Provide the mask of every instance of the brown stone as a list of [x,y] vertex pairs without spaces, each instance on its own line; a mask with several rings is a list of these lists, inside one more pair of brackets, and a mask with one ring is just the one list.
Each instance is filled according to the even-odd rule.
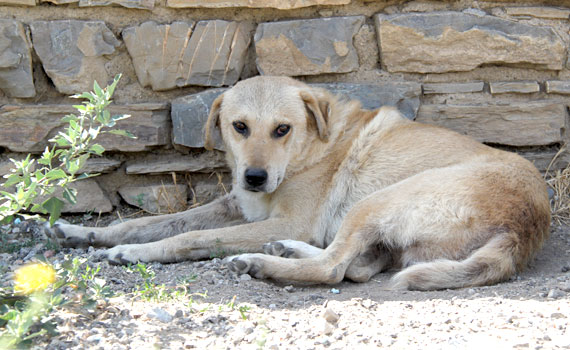
[[482,142],[515,146],[547,145],[562,142],[561,132],[565,122],[566,112],[565,105],[548,101],[534,101],[507,105],[497,104],[457,105],[421,105],[416,120],[420,122],[442,126],[463,134],[469,135]]
[[[68,114],[77,112],[72,106],[64,105],[40,105],[26,106],[9,105],[0,107],[0,133],[0,146],[16,152],[42,152],[48,144],[48,140],[57,134],[65,124],[61,121],[62,117]],[[97,143],[101,144],[107,151],[121,151],[132,152],[145,150],[152,146],[162,146],[170,143],[170,119],[168,113],[168,106],[164,104],[149,104],[123,105],[113,105],[109,109],[112,114],[131,114],[130,118],[118,122],[116,128],[132,132],[138,138],[134,139],[116,135],[104,134],[97,138]]]
[[58,20],[60,21],[35,21],[30,24],[34,49],[38,56],[46,73],[50,77],[58,91],[65,94],[74,94],[92,90],[94,81],[98,82],[100,86],[105,86],[112,78],[105,67],[108,60],[107,56],[113,54],[120,43],[103,21]]
[[213,0],[167,0],[167,6],[177,8],[223,8],[236,7],[259,8],[274,8],[284,10],[302,8],[311,6],[326,5],[344,5],[349,4],[352,0]]
[[224,153],[213,151],[209,151],[194,155],[187,155],[152,157],[145,159],[136,161],[127,165],[126,170],[126,174],[165,174],[173,172],[187,172],[210,173],[217,171],[227,171]]
[[490,91],[492,94],[511,93],[535,93],[540,91],[540,85],[535,81],[515,81],[513,82],[492,82],[488,85],[490,85]]
[[479,15],[457,12],[432,12],[389,15],[380,14],[375,17],[382,64],[389,72],[439,73],[457,71],[470,71],[484,64],[533,66],[541,69],[562,70],[566,62],[566,46],[560,37],[550,27],[536,26],[515,22],[488,15]]
[[96,173],[108,173],[117,169],[123,162],[117,160],[101,157],[97,157],[91,156],[86,162],[84,166],[80,169],[79,173],[87,173],[91,174]]
[[482,92],[484,88],[484,82],[471,82],[467,83],[427,83],[423,84],[423,94],[444,94],[463,93]]
[[245,22],[231,22],[219,20],[201,21],[197,23],[191,21],[168,24],[158,24],[154,22],[146,22],[138,26],[126,28],[123,32],[123,38],[133,62],[140,84],[144,86],[151,86],[154,91],[161,91],[191,85],[214,86],[232,85],[238,80],[244,65],[246,52],[251,40],[252,24]]
[[350,17],[342,17],[262,23],[258,26],[255,36],[255,46],[257,57],[257,68],[263,75],[285,75],[292,76],[350,72],[359,68],[358,56],[352,40],[366,19],[364,16],[352,16]]
[[[64,213],[83,213],[87,212],[100,213],[105,213],[113,211],[113,206],[98,184],[95,179],[84,179],[70,184],[70,188],[77,189],[77,203],[72,204],[64,200],[64,205],[62,211]],[[57,190],[56,194],[59,198],[63,198],[61,190]]]
[[161,184],[150,186],[127,186],[119,188],[119,193],[124,200],[130,204],[152,213],[171,213],[181,211],[187,209],[187,185],[182,185]]
[[36,5],[36,1],[34,0],[0,0],[0,5],[8,5],[27,6],[34,6]]
[[31,44],[22,23],[14,20],[4,19],[0,19],[0,90],[4,92],[8,97],[25,98],[33,97],[36,93],[32,73],[32,65]]
[[569,19],[570,15],[570,9],[566,8],[562,8],[542,6],[518,6],[514,7],[506,7],[505,9],[507,14],[513,16],[530,16],[539,18],[560,19]]
[[570,81],[547,81],[545,85],[546,85],[546,91],[547,93],[551,93],[569,95],[570,93]]
[[107,6],[119,6],[128,8],[139,9],[152,10],[155,5],[155,0],[79,0],[79,7]]

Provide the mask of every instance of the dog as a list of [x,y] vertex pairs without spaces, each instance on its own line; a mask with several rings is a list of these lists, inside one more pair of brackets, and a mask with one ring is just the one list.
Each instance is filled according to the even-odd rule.
[[141,218],[105,228],[58,224],[45,232],[65,246],[96,246],[113,247],[101,253],[113,264],[157,261],[165,263],[209,258],[215,250],[236,255],[225,258],[229,268],[239,274],[247,273],[255,277],[301,282],[335,284],[346,278],[358,282],[368,281],[375,274],[390,269],[400,270],[390,280],[390,288],[428,290],[487,285],[503,281],[523,269],[538,251],[549,234],[550,211],[546,185],[537,169],[529,162],[518,155],[489,147],[452,131],[407,120],[393,107],[382,107],[373,111],[362,109],[359,102],[344,100],[323,89],[311,87],[291,78],[262,76],[241,81],[214,100],[205,128],[206,149],[213,148],[215,130],[220,129],[233,179],[233,187],[230,193],[206,205],[175,214]]

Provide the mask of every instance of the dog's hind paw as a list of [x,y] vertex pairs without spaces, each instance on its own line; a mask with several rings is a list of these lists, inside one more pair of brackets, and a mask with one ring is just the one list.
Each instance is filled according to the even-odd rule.
[[263,278],[265,277],[262,272],[262,264],[260,260],[262,260],[255,256],[259,254],[243,254],[241,255],[228,257],[224,260],[229,269],[239,275],[244,274],[248,274],[253,277],[258,278]]
[[134,264],[142,260],[137,256],[135,247],[131,247],[132,245],[120,245],[109,249],[98,251],[96,254],[96,258],[103,260],[107,260],[112,265],[123,265]]

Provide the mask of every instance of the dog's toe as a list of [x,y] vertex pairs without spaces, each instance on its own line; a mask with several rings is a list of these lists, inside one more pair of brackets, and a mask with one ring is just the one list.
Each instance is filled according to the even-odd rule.
[[238,256],[227,259],[226,263],[229,269],[233,272],[240,275],[243,274],[248,274],[253,277],[258,278],[262,278],[264,277],[261,271],[261,267],[260,262],[256,261],[256,259],[246,254]]
[[283,243],[276,241],[278,242],[273,242],[267,243],[263,245],[263,250],[265,254],[276,256],[283,256],[283,253],[284,255],[286,249]]

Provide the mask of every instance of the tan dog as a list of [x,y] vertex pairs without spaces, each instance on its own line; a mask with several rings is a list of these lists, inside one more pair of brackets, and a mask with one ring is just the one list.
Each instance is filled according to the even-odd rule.
[[451,131],[409,121],[394,109],[384,107],[375,111],[362,110],[359,103],[340,101],[325,90],[313,88],[289,78],[275,77],[256,77],[239,83],[214,101],[206,127],[206,143],[211,146],[213,129],[220,127],[234,181],[231,193],[209,204],[177,214],[142,218],[106,228],[91,228],[60,224],[47,232],[66,246],[89,245],[114,247],[104,253],[114,263],[145,261],[169,262],[208,258],[212,252],[253,253],[263,251],[267,254],[245,254],[228,258],[229,267],[239,273],[248,273],[256,277],[308,282],[337,283],[345,277],[362,283],[378,272],[394,267],[403,269],[392,278],[393,287],[425,290],[483,285],[502,281],[524,268],[549,234],[550,214],[545,183],[533,165],[517,155],[494,149]]

